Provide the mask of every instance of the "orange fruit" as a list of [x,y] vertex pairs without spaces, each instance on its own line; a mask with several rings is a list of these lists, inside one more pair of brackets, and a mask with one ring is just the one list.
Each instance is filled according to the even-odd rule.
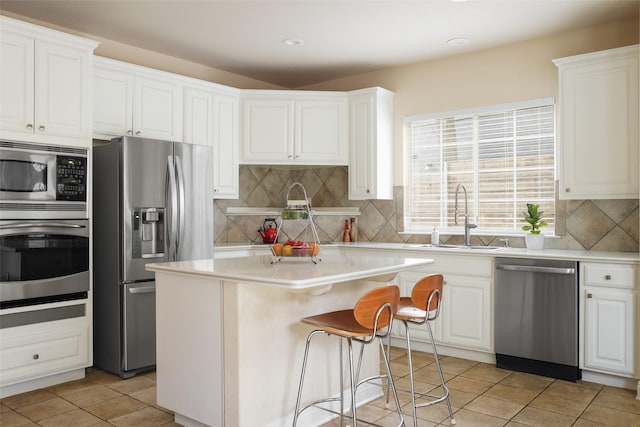
[[320,252],[320,245],[318,245],[313,242],[312,242],[310,243],[309,244],[309,255],[312,256],[317,256]]
[[273,251],[276,256],[278,256],[282,255],[283,249],[283,245],[280,243],[275,243],[272,247]]

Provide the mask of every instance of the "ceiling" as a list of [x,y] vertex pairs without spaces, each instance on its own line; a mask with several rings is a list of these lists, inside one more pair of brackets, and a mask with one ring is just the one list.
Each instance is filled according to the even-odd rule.
[[[297,87],[382,68],[460,54],[639,15],[640,0],[448,0],[378,1],[362,0],[215,1],[165,0],[161,1],[83,0],[1,0],[0,9],[74,30],[191,61],[285,87]],[[446,41],[453,38],[467,38],[470,42],[461,46],[449,46]],[[282,43],[286,38],[304,39],[303,45],[289,46]]]

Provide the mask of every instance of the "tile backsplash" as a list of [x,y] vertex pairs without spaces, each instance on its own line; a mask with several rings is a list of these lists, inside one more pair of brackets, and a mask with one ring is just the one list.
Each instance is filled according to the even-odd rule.
[[[263,243],[258,231],[265,220],[265,216],[237,215],[225,215],[226,207],[266,207],[281,208],[286,204],[287,192],[293,182],[300,182],[304,187],[314,207],[358,207],[360,212],[358,219],[358,242],[430,243],[430,234],[402,234],[403,212],[403,187],[395,187],[393,200],[378,200],[358,201],[348,200],[348,167],[318,167],[256,166],[242,165],[240,169],[240,195],[238,200],[216,200],[214,206],[215,244],[242,244]],[[639,199],[629,200],[602,200],[556,201],[556,237],[546,239],[544,248],[563,249],[638,252],[640,239],[639,224]],[[316,215],[314,219],[321,243],[342,241],[344,222],[349,217]],[[472,236],[472,244],[485,245],[502,245],[500,240],[504,236],[476,236]],[[462,236],[443,234],[440,243],[462,243]],[[509,237],[511,246],[524,247],[524,239],[520,237]],[[297,186],[291,190],[290,199],[302,198]]]

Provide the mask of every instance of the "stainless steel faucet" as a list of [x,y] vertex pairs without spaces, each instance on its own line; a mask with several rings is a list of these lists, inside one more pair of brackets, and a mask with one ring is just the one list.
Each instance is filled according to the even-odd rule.
[[467,191],[463,184],[458,184],[456,188],[455,199],[455,210],[454,221],[455,225],[458,225],[458,194],[461,187],[464,192],[464,202],[465,206],[464,215],[464,246],[471,246],[470,239],[470,229],[478,227],[476,226],[478,225],[469,223]]

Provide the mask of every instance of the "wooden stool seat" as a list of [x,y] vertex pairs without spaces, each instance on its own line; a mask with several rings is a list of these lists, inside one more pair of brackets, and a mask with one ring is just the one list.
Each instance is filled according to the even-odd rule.
[[426,311],[419,308],[414,305],[412,299],[409,297],[401,297],[399,303],[398,310],[396,313],[395,319],[399,320],[403,320],[422,321],[425,319],[427,314]]
[[373,335],[373,330],[362,326],[354,317],[354,311],[351,309],[325,313],[300,319],[302,322],[323,330],[329,333],[343,337],[362,337]]

